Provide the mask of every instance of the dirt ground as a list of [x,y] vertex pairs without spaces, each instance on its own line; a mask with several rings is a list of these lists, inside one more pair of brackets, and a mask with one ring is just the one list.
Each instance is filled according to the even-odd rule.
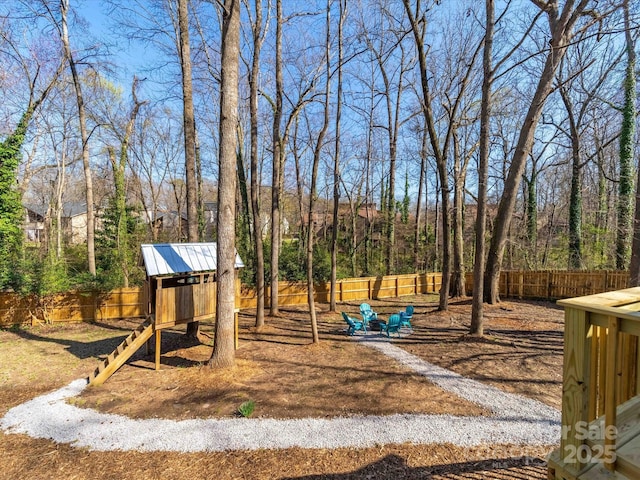
[[[211,371],[205,365],[211,354],[212,325],[201,324],[202,343],[188,341],[181,330],[162,332],[162,370],[154,371],[154,358],[142,349],[101,387],[90,388],[72,401],[77,405],[139,418],[163,417],[176,419],[235,416],[242,401],[255,401],[254,416],[278,418],[323,417],[358,414],[424,413],[485,416],[488,412],[438,388],[373,349],[363,347],[346,336],[341,315],[327,312],[327,305],[317,305],[321,344],[312,346],[307,308],[285,308],[279,318],[267,318],[267,327],[258,333],[253,326],[255,319],[251,310],[240,314],[240,344],[235,368],[227,372]],[[446,445],[395,445],[358,449],[312,450],[297,449],[215,453],[181,453],[95,452],[25,436],[0,434],[1,479],[117,479],[337,479],[398,478],[471,479],[546,479],[545,457],[552,447],[526,447],[511,445],[490,445],[469,449]],[[470,301],[453,301],[448,312],[437,312],[434,296],[418,296],[369,302],[382,318],[414,304],[413,333],[405,332],[392,343],[428,361],[507,391],[523,394],[559,408],[561,393],[563,311],[553,304],[509,301],[486,307],[485,338],[467,336],[470,320]],[[30,327],[0,330],[0,417],[11,407],[89,374],[140,321],[131,319],[104,323]],[[356,315],[359,301],[339,305],[339,309]]]

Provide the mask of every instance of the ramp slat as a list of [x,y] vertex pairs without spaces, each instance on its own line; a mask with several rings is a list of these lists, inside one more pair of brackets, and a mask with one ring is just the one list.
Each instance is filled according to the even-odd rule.
[[102,361],[98,367],[88,379],[90,385],[95,386],[101,385],[131,357],[154,333],[154,327],[150,320],[147,319],[119,345],[106,359]]

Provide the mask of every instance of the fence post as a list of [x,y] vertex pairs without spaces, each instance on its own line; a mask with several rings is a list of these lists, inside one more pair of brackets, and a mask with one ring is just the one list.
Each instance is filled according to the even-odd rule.
[[[102,317],[100,320],[98,317],[99,311],[98,296],[98,292],[94,291],[92,292],[93,308],[93,319],[89,319],[89,321],[95,321],[102,320]],[[83,321],[85,320],[83,317]]]
[[518,298],[521,299],[523,298],[524,288],[524,272],[520,271],[519,270],[518,277]]

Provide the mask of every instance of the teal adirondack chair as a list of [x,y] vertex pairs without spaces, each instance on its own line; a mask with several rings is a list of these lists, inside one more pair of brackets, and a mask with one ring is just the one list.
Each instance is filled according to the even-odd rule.
[[400,336],[399,331],[401,327],[401,318],[399,314],[392,314],[386,323],[381,322],[380,324],[381,332],[386,332],[387,336],[390,337],[390,333],[395,332]]
[[404,326],[411,328],[412,331],[413,329],[411,323],[411,319],[412,319],[414,311],[414,306],[410,305],[406,307],[405,311],[401,312],[400,313],[401,323],[401,327],[406,327]]
[[348,326],[347,332],[349,336],[353,336],[357,330],[362,330],[366,335],[366,326],[363,322],[351,317],[347,313],[341,312],[343,317]]
[[363,321],[365,325],[369,325],[367,324],[372,320],[377,320],[378,316],[376,312],[372,310],[371,306],[367,303],[362,303],[360,306],[360,310]]

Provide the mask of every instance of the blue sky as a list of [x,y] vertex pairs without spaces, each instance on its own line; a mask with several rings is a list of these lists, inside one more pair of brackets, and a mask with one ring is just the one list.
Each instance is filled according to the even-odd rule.
[[76,7],[79,15],[89,24],[89,33],[96,39],[108,45],[109,50],[113,57],[111,60],[116,64],[117,68],[116,74],[117,76],[116,80],[128,84],[133,74],[139,72],[148,59],[146,49],[134,43],[130,43],[123,41],[121,36],[116,36],[112,31],[113,26],[106,14],[107,6],[104,1],[98,0],[86,0],[82,2],[78,2]]

